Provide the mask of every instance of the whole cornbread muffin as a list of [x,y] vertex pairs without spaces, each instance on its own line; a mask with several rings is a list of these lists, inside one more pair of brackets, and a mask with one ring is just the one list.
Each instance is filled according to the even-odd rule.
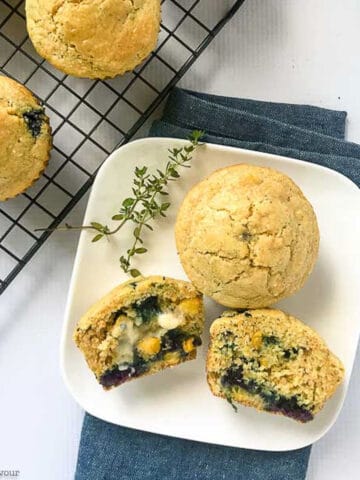
[[236,402],[265,411],[284,415],[301,422],[307,422],[313,419],[314,415],[322,409],[325,403],[334,392],[344,377],[344,369],[340,360],[330,352],[325,343],[317,333],[297,319],[278,310],[251,310],[241,313],[234,311],[225,312],[223,316],[213,322],[210,329],[210,343],[207,361],[207,376],[210,389],[214,395],[225,398],[235,407]]
[[127,381],[171,367],[196,357],[196,349],[200,345],[204,319],[202,296],[190,283],[161,276],[151,276],[146,278],[140,277],[121,284],[100,300],[80,319],[74,334],[75,342],[82,351],[90,368],[101,385],[106,389],[120,385]]
[[80,77],[93,78],[103,78],[112,77],[132,70],[146,58],[155,47],[160,25],[160,0],[26,0],[26,16],[29,35],[38,53],[57,68],[68,74]]
[[0,202],[13,197],[24,191],[36,181],[44,170],[48,162],[52,141],[48,117],[44,114],[44,109],[30,91],[12,79],[0,75]]
[[175,229],[176,243],[181,262],[186,273],[197,289],[223,305],[234,308],[256,308],[268,306],[292,294],[301,288],[312,270],[318,254],[319,234],[316,217],[312,207],[299,188],[289,177],[273,169],[243,164],[239,164],[218,170],[194,187],[186,196],[179,210]]

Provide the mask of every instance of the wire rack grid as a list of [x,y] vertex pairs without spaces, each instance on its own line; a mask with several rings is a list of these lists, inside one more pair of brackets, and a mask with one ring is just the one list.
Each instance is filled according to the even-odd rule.
[[52,229],[60,223],[90,187],[101,164],[113,150],[131,139],[161,103],[169,92],[240,7],[245,0],[229,1],[197,0],[162,0],[162,21],[157,48],[135,71],[106,81],[79,79],[63,74],[37,55],[26,33],[25,16],[25,2],[17,0],[0,0],[0,72],[26,85],[44,104],[52,127],[54,143],[50,163],[43,176],[23,194],[0,204],[0,295],[50,235],[50,231],[36,232],[37,227]]

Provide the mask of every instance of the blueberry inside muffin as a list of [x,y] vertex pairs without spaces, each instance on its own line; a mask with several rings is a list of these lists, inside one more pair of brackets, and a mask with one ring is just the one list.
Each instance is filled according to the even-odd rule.
[[98,302],[80,319],[74,335],[75,342],[84,354],[89,366],[102,386],[107,389],[120,385],[128,381],[195,358],[197,347],[201,345],[201,335],[203,327],[203,304],[202,297],[190,283],[159,276],[152,276],[127,282],[119,286]]
[[45,121],[46,121],[46,117],[44,112],[44,108],[40,108],[38,109],[34,109],[27,111],[23,113],[23,117],[30,132],[32,136],[36,138],[40,135],[42,126]]
[[312,420],[317,412],[321,409],[343,379],[344,371],[342,364],[338,358],[332,354],[318,334],[298,320],[278,310],[263,309],[242,312],[230,311],[225,313],[211,325],[211,340],[207,362],[208,382],[212,392],[217,396],[223,397],[236,408],[236,403],[254,407],[260,410],[280,414],[303,423]]

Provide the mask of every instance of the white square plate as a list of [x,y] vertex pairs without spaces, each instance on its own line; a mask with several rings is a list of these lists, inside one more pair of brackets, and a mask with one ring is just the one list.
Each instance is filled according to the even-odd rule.
[[[127,279],[120,269],[118,259],[130,243],[130,229],[99,243],[90,243],[94,233],[83,230],[81,234],[72,277],[63,331],[61,354],[62,371],[67,387],[80,405],[91,414],[114,424],[177,437],[237,447],[278,451],[296,449],[312,443],[322,437],[333,424],[341,408],[348,386],[360,330],[360,285],[359,266],[360,224],[359,220],[360,206],[359,189],[348,179],[334,171],[310,163],[257,152],[212,145],[203,145],[192,160],[192,168],[182,170],[180,179],[170,185],[171,205],[166,218],[157,221],[153,232],[147,232],[146,242],[149,252],[138,259],[136,265],[144,275],[159,274],[181,279],[186,279],[176,252],[173,230],[179,205],[189,189],[216,169],[238,163],[247,163],[272,167],[290,176],[301,188],[314,207],[317,215],[321,234],[320,255],[314,271],[303,289],[297,294],[279,303],[280,307],[303,320],[318,331],[325,339],[329,347],[344,363],[346,370],[345,381],[322,411],[309,424],[299,424],[289,419],[241,407],[236,414],[224,400],[212,396],[206,382],[205,363],[209,324],[223,309],[212,301],[206,300],[206,325],[203,345],[199,350],[197,359],[161,373],[133,381],[106,393],[98,384],[72,339],[72,334],[78,320],[93,303],[115,286]],[[152,169],[165,167],[168,147],[181,147],[185,142],[180,140],[153,138],[135,141],[114,152],[103,165],[96,178],[87,207],[84,224],[94,221],[106,223],[120,206],[122,199],[131,194],[134,167],[145,165]]]

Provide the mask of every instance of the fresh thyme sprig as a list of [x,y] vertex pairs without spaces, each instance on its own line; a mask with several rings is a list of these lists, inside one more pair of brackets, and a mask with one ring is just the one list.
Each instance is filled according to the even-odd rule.
[[139,270],[131,267],[131,262],[134,256],[143,254],[148,251],[143,245],[142,235],[144,228],[152,230],[151,221],[160,216],[165,217],[170,205],[170,201],[162,201],[161,197],[165,197],[169,195],[166,188],[169,183],[180,178],[179,167],[189,168],[193,153],[199,144],[204,132],[195,129],[189,137],[189,143],[180,148],[169,149],[169,159],[163,172],[158,168],[156,174],[151,174],[146,166],[135,168],[132,191],[133,196],[124,199],[118,212],[111,219],[120,223],[112,230],[106,225],[96,222],[91,222],[90,225],[74,226],[67,224],[63,227],[57,228],[57,230],[76,230],[81,229],[94,230],[97,234],[92,238],[92,242],[97,242],[104,237],[108,237],[117,233],[129,222],[135,225],[133,232],[133,242],[130,248],[120,258],[120,266],[124,272],[134,277],[141,274]]
[[[132,190],[134,196],[125,199],[122,203],[119,213],[112,218],[121,222],[120,224],[113,232],[117,232],[126,222],[130,221],[136,225],[133,231],[133,242],[130,248],[126,251],[126,255],[121,255],[120,260],[120,265],[123,271],[134,277],[140,275],[140,270],[131,267],[131,261],[134,256],[143,254],[148,251],[143,245],[142,233],[144,228],[154,230],[150,222],[159,216],[165,217],[167,211],[170,206],[170,202],[158,199],[169,195],[166,189],[168,183],[177,179],[180,177],[179,171],[180,167],[189,168],[192,155],[204,133],[203,131],[193,131],[189,139],[190,144],[179,148],[169,149],[169,159],[166,165],[165,171],[157,170],[157,174],[149,174],[147,167],[140,168],[136,167]],[[97,241],[99,235],[108,235],[103,231],[94,237],[92,241]]]

